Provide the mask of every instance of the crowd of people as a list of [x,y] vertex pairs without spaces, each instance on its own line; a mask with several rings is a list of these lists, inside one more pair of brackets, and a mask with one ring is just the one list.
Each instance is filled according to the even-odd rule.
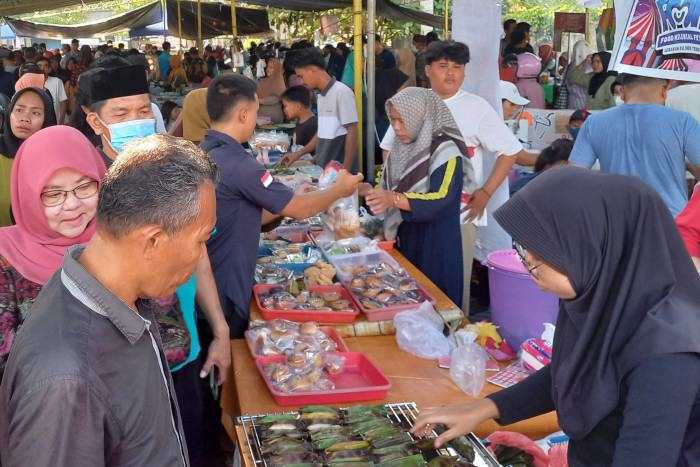
[[[557,60],[551,46],[541,43],[535,56],[527,24],[507,20],[500,56],[502,110],[462,89],[471,52],[465,43],[439,39],[435,33],[413,36],[411,49],[388,50],[380,39],[352,52],[344,42],[319,48],[304,40],[288,48],[272,41],[242,50],[243,66],[230,68],[228,52],[213,46],[176,53],[167,42],[143,51],[105,44],[95,50],[74,40],[60,51],[38,45],[19,51],[1,50],[0,90],[7,95],[0,139],[0,461],[5,465],[215,465],[221,417],[205,378],[216,369],[217,384],[225,380],[231,366],[230,339],[242,338],[247,327],[260,230],[282,217],[307,219],[357,191],[374,215],[384,215],[384,235],[468,315],[474,250],[489,200],[516,164],[534,166],[536,171],[512,184],[512,199],[495,211],[495,218],[512,237],[525,267],[542,290],[554,292],[561,300],[552,364],[518,385],[471,405],[428,412],[412,430],[417,434],[434,422],[450,427],[435,444],[469,431],[488,417],[510,423],[555,409],[570,440],[570,465],[658,465],[696,465],[700,460],[700,275],[699,197],[688,200],[684,169],[700,169],[700,124],[688,113],[665,106],[669,93],[667,80],[610,72],[608,52],[593,53],[578,42],[571,61]],[[281,162],[289,165],[308,153],[320,167],[334,160],[344,167],[331,187],[322,191],[303,185],[293,191],[277,181],[245,147],[257,125],[294,120],[297,150],[285,154]],[[506,122],[523,108],[541,103],[541,75],[561,76],[558,104],[575,110],[568,123],[572,139],[557,140],[538,154],[527,153]],[[376,126],[358,143],[359,120],[352,88],[365,85],[354,81],[354,53],[376,54],[376,80]],[[382,172],[375,182],[359,174],[358,145],[376,144],[383,154]],[[185,94],[181,110],[175,102],[154,105],[151,85]],[[483,167],[486,152],[496,155],[493,169]],[[567,165],[590,167],[599,162],[601,173]],[[663,432],[647,428],[650,417]]]

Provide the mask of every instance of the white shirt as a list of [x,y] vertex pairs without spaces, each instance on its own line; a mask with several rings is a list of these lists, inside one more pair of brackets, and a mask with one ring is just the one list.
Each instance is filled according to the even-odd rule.
[[57,122],[60,123],[60,103],[68,99],[65,90],[64,84],[62,80],[58,78],[54,77],[47,77],[44,86],[50,93],[53,101],[56,119]]
[[667,98],[665,103],[666,107],[672,108],[678,110],[688,112],[700,123],[700,84],[690,84],[679,86],[668,91]]
[[[522,150],[522,145],[508,128],[493,108],[485,99],[460,89],[456,94],[449,98],[443,100],[451,112],[464,139],[466,145],[474,155],[470,157],[478,186],[482,186],[484,181],[483,166],[483,153],[484,147],[496,156],[516,154]],[[389,150],[395,137],[394,129],[390,126],[380,145],[382,149]],[[485,214],[477,221],[472,221],[478,226],[486,225],[486,216]]]
[[164,125],[164,121],[161,110],[156,104],[152,102],[151,106],[154,117],[156,121],[156,133],[161,134],[167,134],[167,131]]

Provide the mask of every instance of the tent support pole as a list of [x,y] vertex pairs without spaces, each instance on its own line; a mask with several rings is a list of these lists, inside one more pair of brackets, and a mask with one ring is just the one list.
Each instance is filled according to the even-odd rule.
[[376,77],[376,55],[374,51],[376,32],[376,0],[367,0],[367,55],[366,59],[367,67],[366,77],[367,85],[367,126],[366,124],[367,132],[366,138],[367,144],[367,157],[366,178],[370,181],[374,181],[375,157],[375,138],[376,133],[375,124],[375,111],[376,103],[375,99]]
[[235,13],[236,8],[235,4],[236,4],[235,0],[231,0],[231,12],[232,22],[233,44],[233,50],[234,52],[238,52],[238,48],[236,39],[238,34],[237,31],[237,26],[236,11]]
[[181,5],[180,0],[177,0],[178,12],[178,37],[179,41],[180,55],[182,56],[183,52],[182,43],[182,36],[181,27],[182,23],[181,16]]
[[[359,164],[360,172],[362,172],[363,166],[362,143],[363,139],[362,130],[362,53],[363,49],[362,44],[362,0],[353,0],[353,6],[354,14],[353,19],[354,29],[353,45],[354,49],[354,86],[355,100],[358,117],[358,144],[357,157],[359,157]],[[351,168],[345,167],[349,170]]]
[[445,38],[446,40],[450,38],[449,23],[449,12],[448,14],[449,8],[449,0],[445,0],[445,23],[444,32]]
[[198,49],[201,51],[203,47],[202,42],[202,34],[201,13],[201,0],[198,0]]
[[163,21],[163,40],[166,41],[167,39],[167,30],[166,21],[167,15],[166,4],[166,0],[162,0]]

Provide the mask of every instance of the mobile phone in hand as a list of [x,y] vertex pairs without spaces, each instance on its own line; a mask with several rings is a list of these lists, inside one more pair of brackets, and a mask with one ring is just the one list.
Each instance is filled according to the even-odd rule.
[[219,390],[218,379],[219,371],[217,365],[212,365],[210,369],[209,380],[210,387],[214,400],[218,400],[219,396]]

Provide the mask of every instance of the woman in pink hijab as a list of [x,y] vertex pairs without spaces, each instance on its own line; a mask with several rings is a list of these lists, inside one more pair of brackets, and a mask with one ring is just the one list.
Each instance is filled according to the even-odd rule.
[[[62,264],[64,254],[69,246],[87,242],[94,233],[98,194],[106,169],[101,157],[86,137],[72,127],[60,125],[42,129],[24,141],[16,155],[11,174],[11,197],[16,226],[0,228],[0,382],[13,340],[42,287]],[[56,147],[71,148],[57,154]]]
[[541,61],[543,73],[545,71],[551,73],[555,66],[555,53],[552,45],[546,43],[539,45],[538,52]]

